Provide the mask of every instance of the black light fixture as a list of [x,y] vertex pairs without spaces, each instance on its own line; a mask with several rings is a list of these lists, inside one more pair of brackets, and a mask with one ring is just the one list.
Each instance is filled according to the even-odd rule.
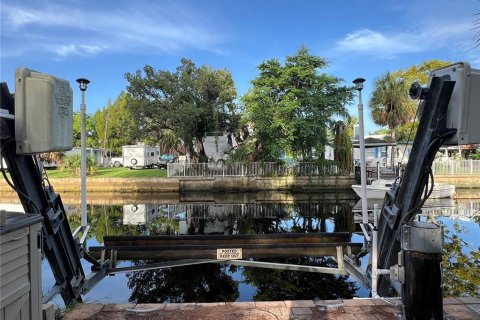
[[356,78],[353,82],[355,85],[355,89],[359,91],[361,91],[363,88],[363,84],[365,81],[365,79],[363,78]]
[[84,78],[80,78],[75,81],[79,83],[80,90],[82,91],[86,91],[87,87],[90,82],[88,79]]

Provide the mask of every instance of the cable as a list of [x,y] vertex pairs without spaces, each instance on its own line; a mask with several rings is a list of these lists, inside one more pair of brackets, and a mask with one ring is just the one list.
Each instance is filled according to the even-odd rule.
[[45,181],[47,182],[49,188],[51,188],[52,187],[48,177],[47,171],[44,166],[43,163],[43,162],[39,156],[35,156],[37,157],[34,157],[36,165],[39,170],[41,169],[40,176],[40,177],[42,181],[42,185],[45,189],[45,186],[46,188]]
[[[0,169],[5,180],[9,186],[21,196],[29,203],[33,205],[39,214],[41,214],[41,211],[39,207],[31,198],[16,187],[15,187],[6,174],[5,169],[3,166],[3,161],[0,161]],[[12,143],[10,142],[16,141],[12,138],[8,140],[1,146],[0,151],[0,155],[1,153],[3,158],[3,150],[7,144]]]
[[[426,166],[425,169],[424,174],[429,174],[423,187],[425,191],[424,197],[420,199],[419,203],[407,212],[406,216],[409,221],[413,215],[420,209],[433,192],[434,184],[434,178],[433,173],[430,167]],[[453,129],[446,132],[433,139],[431,143],[428,145],[426,153],[427,155],[431,149],[439,143],[441,145],[446,138],[456,132],[456,129]],[[431,181],[431,186],[428,190],[428,184],[429,178]]]
[[400,163],[400,165],[403,161],[404,157],[406,153],[407,148],[409,144],[410,138],[413,131],[414,126],[416,122],[418,114],[418,111],[419,109],[417,105],[416,113],[414,119],[414,121],[410,129],[407,139],[407,143],[403,152],[402,157]]

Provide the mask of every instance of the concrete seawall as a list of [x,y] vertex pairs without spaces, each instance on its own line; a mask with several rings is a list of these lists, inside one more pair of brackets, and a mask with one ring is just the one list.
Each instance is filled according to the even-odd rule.
[[[190,191],[231,192],[274,191],[322,191],[351,190],[351,185],[355,183],[354,177],[333,176],[335,177],[287,177],[273,178],[251,177],[223,177],[189,178],[87,178],[87,192],[112,193],[143,192],[186,192]],[[57,192],[80,192],[80,178],[63,178],[61,179],[49,179]],[[0,180],[0,192],[7,192],[12,189],[6,184],[4,180]]]
[[227,177],[193,178],[179,178],[179,189],[181,192],[196,191],[229,192],[243,192],[266,191],[292,191],[296,192],[349,190],[351,190],[351,185],[356,183],[354,177],[338,176],[330,177],[279,177],[275,178],[253,177]]
[[[332,192],[344,190],[351,191],[351,185],[356,184],[354,176],[327,176],[323,177],[313,176],[311,177],[217,177],[181,178],[87,178],[87,191],[93,193],[179,193],[195,191],[220,192],[242,192],[275,191],[310,192],[327,191]],[[480,175],[444,175],[435,177],[435,182],[440,182],[454,184],[458,190],[471,196],[480,195]],[[49,179],[57,192],[64,193],[69,192],[80,193],[80,178],[64,178],[60,179]],[[14,191],[0,178],[0,192],[5,193]]]

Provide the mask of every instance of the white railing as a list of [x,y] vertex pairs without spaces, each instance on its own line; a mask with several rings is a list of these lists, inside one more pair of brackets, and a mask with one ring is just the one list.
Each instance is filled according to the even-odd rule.
[[230,164],[216,163],[168,163],[167,168],[167,177],[213,177],[236,176],[257,176],[266,177],[289,176],[326,176],[337,175],[341,172],[336,164],[329,164],[321,165],[314,163],[298,163],[292,166],[280,163],[273,162],[263,163],[256,162],[254,163],[236,163]]
[[455,175],[464,174],[469,175],[469,174],[473,175],[480,174],[480,160],[471,160],[473,159],[465,160],[447,160],[439,159],[434,161],[432,167],[434,174],[439,175]]

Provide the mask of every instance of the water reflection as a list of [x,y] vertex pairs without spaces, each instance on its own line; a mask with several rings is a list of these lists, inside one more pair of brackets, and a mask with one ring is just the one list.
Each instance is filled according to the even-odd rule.
[[168,269],[141,271],[128,273],[128,286],[132,291],[129,301],[141,303],[151,303],[170,302],[174,303],[185,302],[211,302],[222,301],[231,302],[236,301],[239,296],[239,283],[232,278],[228,271],[235,271],[235,267],[231,267],[213,264],[206,264],[184,267],[180,267]]
[[[128,204],[121,206],[90,206],[89,218],[97,228],[92,233],[100,244],[104,235],[175,234],[243,234],[342,231],[355,232],[354,201],[348,200],[337,201],[325,200],[323,201],[303,202],[214,203]],[[129,300],[142,302],[181,301],[233,301],[238,298],[238,282],[232,279],[232,272],[240,273],[244,283],[255,287],[254,300],[301,299],[319,298],[324,299],[346,298],[361,295],[358,284],[345,277],[298,272],[280,271],[247,267],[239,268],[216,265],[200,265],[155,271],[132,273],[128,275],[128,287],[133,291]],[[479,215],[480,201],[445,199],[449,202],[430,201],[423,209],[423,214],[444,225],[445,229],[444,262],[444,296],[477,295],[480,288],[480,268],[479,233],[480,219]],[[279,258],[272,260],[277,262],[335,267],[333,259],[327,257]],[[68,216],[74,226],[80,223],[77,213]],[[218,288],[223,283],[224,287]]]
[[[161,204],[147,203],[141,204],[135,203],[118,206],[89,206],[89,219],[93,228],[91,235],[101,244],[104,235],[162,235],[203,234],[207,235],[220,234],[257,234],[294,232],[299,233],[309,233],[335,231],[354,231],[352,207],[355,202],[351,200],[337,201],[330,200],[321,202],[295,202],[291,203],[273,202],[245,203],[214,203],[210,202]],[[192,302],[235,301],[239,298],[239,281],[234,280],[236,273],[243,279],[242,285],[256,288],[254,296],[249,299],[262,300],[329,298],[352,298],[359,288],[356,283],[344,276],[230,266],[210,264],[129,273],[127,286],[132,291],[128,301],[143,302]],[[328,267],[336,267],[336,262],[330,257],[309,257],[287,258],[278,257],[274,259],[261,259],[266,261]],[[78,206],[67,206],[69,220],[73,229],[80,223]],[[134,261],[133,264],[143,264],[157,261],[149,261]]]
[[[445,227],[443,252],[444,252],[442,264],[443,270],[443,292],[444,296],[478,296],[480,292],[480,244],[478,233],[480,229],[473,230],[465,219],[464,212],[458,211],[461,216],[461,220],[450,220],[443,218],[438,219],[441,224]],[[480,226],[480,216],[477,208],[477,215],[470,221],[475,221]]]
[[[297,272],[293,271],[281,271],[249,267],[245,267],[243,273],[246,282],[257,288],[253,297],[254,301],[294,300],[317,299],[330,299],[351,298],[355,296],[358,289],[357,283],[348,280],[348,276],[338,276],[329,274]],[[273,260],[276,262],[300,265],[307,265],[323,267],[336,267],[336,262],[330,257],[303,257],[298,258],[281,258]]]
[[[115,205],[94,204],[87,206],[90,226],[88,246],[102,245],[104,236],[125,235],[239,234],[252,234],[302,232],[306,233],[344,231],[355,233],[355,199],[347,194],[327,194],[314,197],[310,194],[292,195],[278,193],[269,198],[264,194],[246,194],[224,195],[214,194],[171,197],[167,200],[155,198],[141,202],[120,202],[116,200]],[[115,288],[120,287],[129,293],[128,301],[147,302],[193,302],[234,301],[243,296],[242,300],[323,299],[349,298],[353,296],[368,296],[369,292],[349,277],[310,273],[208,264],[159,270],[137,272],[107,278],[104,283],[115,283]],[[424,209],[424,214],[445,226],[444,262],[444,296],[476,296],[480,290],[480,199],[468,199],[439,204]],[[274,259],[261,259],[267,261],[328,267],[337,266],[334,260],[328,257],[301,257],[291,258],[279,257]],[[86,298],[90,300],[105,302],[127,302],[114,298],[116,293],[109,290],[109,285],[100,284]],[[80,225],[80,205],[66,202],[65,206],[72,230]],[[49,278],[44,276],[45,287],[50,287]],[[126,265],[142,263],[149,261],[134,261]],[[242,290],[250,292],[242,295]]]

